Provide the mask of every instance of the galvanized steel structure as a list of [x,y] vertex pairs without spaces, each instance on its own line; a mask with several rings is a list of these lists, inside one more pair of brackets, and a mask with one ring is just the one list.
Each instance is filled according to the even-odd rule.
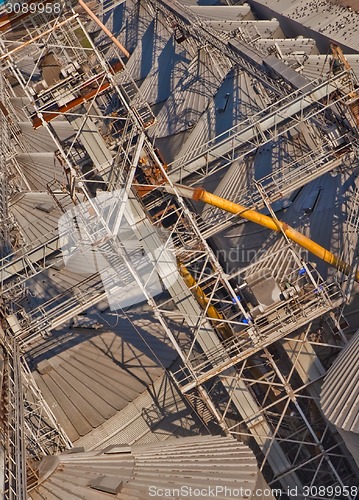
[[322,409],[328,421],[336,427],[343,438],[348,448],[352,454],[359,467],[359,391],[358,374],[359,350],[358,346],[359,338],[358,332],[351,341],[343,350],[333,364],[325,377],[321,393],[321,403]]
[[[177,355],[181,365],[170,372],[176,388],[207,427],[247,442],[254,451],[260,468],[271,487],[293,487],[356,484],[356,467],[342,442],[320,413],[320,382],[333,358],[347,341],[343,318],[344,303],[352,296],[357,265],[358,225],[357,183],[358,149],[357,79],[353,71],[341,66],[314,80],[300,74],[282,58],[270,55],[266,37],[280,36],[278,23],[270,22],[253,32],[254,20],[239,20],[251,14],[248,6],[194,7],[175,1],[131,1],[91,6],[96,16],[89,19],[77,5],[64,4],[60,13],[1,17],[1,134],[9,148],[1,163],[1,233],[5,243],[12,240],[12,249],[4,250],[1,265],[4,370],[3,389],[5,397],[3,440],[6,470],[5,493],[8,498],[26,498],[25,461],[28,485],[34,488],[41,479],[32,461],[65,448],[106,424],[101,410],[101,376],[119,368],[103,362],[103,372],[95,376],[89,366],[104,342],[107,346],[109,331],[81,352],[55,357],[57,332],[70,320],[93,307],[101,308],[121,279],[126,285],[135,281],[144,294],[156,333],[146,343],[148,359],[159,361],[149,346],[159,335],[171,340],[172,351],[159,353],[166,368]],[[348,280],[340,273],[321,273],[311,257],[305,255],[282,234],[274,240],[267,234],[258,236],[259,253],[249,262],[230,262],[218,252],[223,237],[248,239],[252,225],[239,225],[236,217],[201,208],[185,201],[176,185],[218,184],[217,193],[271,214],[276,220],[275,203],[296,196],[318,181],[333,186],[335,174],[345,184],[332,205],[346,207],[327,244],[353,267]],[[133,261],[134,251],[121,243],[93,199],[100,191],[125,193],[117,217],[133,215],[135,232],[144,250],[151,254],[154,246],[173,251],[179,269],[176,281],[158,269],[164,293],[152,298]],[[79,213],[77,224],[86,229],[90,244],[102,254],[115,272],[104,281],[99,273],[77,274],[64,270],[57,222],[64,212],[86,202],[86,215]],[[87,426],[79,424],[81,399],[91,398],[91,389],[75,385],[87,376],[97,377],[97,405],[86,409]],[[258,154],[271,149],[278,156],[271,172],[263,173]],[[319,198],[319,188],[305,200],[304,210],[313,211]],[[25,357],[30,361],[38,356],[43,362],[30,373]],[[48,360],[45,354],[54,337],[54,361]],[[112,42],[98,18],[116,35],[117,44]],[[69,392],[78,402],[67,415]],[[38,386],[54,401],[52,410],[44,400]],[[236,20],[229,31],[226,19],[236,14]],[[59,462],[71,464],[72,456],[61,455]],[[31,389],[25,403],[20,399],[23,389]],[[107,397],[109,419],[116,416]],[[34,426],[43,438],[40,449]],[[290,206],[287,213],[289,221],[293,212]]]

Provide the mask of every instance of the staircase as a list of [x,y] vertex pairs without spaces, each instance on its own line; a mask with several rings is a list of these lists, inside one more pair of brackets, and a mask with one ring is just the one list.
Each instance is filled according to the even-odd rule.
[[214,420],[214,417],[209,409],[202,399],[199,393],[195,387],[189,392],[184,394],[186,399],[192,408],[193,410],[206,425],[210,422]]

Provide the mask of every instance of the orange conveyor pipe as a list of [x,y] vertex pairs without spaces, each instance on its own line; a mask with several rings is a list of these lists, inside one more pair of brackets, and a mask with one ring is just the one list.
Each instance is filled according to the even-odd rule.
[[[350,265],[340,259],[332,253],[323,247],[285,223],[246,207],[237,203],[224,199],[201,188],[190,188],[186,186],[176,185],[180,193],[185,197],[200,201],[218,208],[277,232],[283,232],[288,238],[329,264],[335,267],[342,272],[346,274],[350,273],[352,269]],[[355,278],[359,282],[359,272],[357,272]],[[169,191],[174,191],[169,186]]]
[[[198,285],[196,281],[192,275],[188,270],[182,263],[178,263],[179,267],[179,272],[188,288],[192,291],[202,309],[207,311],[207,315],[210,319],[219,320],[219,321],[224,319],[222,315],[214,306],[210,304],[210,300],[204,292],[202,288]],[[214,324],[220,332],[225,339],[232,337],[233,334],[230,328],[227,324],[222,324],[217,321]]]

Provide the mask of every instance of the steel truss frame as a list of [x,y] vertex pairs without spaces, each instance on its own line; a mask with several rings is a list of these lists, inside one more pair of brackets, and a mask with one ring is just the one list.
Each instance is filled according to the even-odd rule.
[[[246,120],[237,124],[222,134],[213,138],[197,147],[191,146],[189,151],[176,158],[169,166],[173,180],[179,182],[195,173],[194,180],[190,180],[191,184],[202,182],[215,171],[223,169],[236,159],[240,159],[260,146],[279,137],[299,124],[314,118],[318,125],[325,128],[329,122],[324,112],[330,109],[337,115],[336,103],[340,104],[342,115],[345,103],[349,104],[352,99],[352,92],[356,88],[357,80],[355,75],[351,70],[335,75],[330,75],[324,80],[319,78],[306,84],[299,89],[280,78],[278,73],[274,79],[267,68],[263,64],[262,54],[257,53],[257,62],[254,53],[248,57],[232,50],[220,33],[214,30],[205,23],[188,8],[175,1],[159,0],[148,0],[147,4],[154,14],[160,12],[170,26],[181,26],[186,34],[186,38],[190,39],[200,47],[204,47],[204,41],[211,50],[216,50],[230,59],[234,65],[238,66],[253,76],[256,81],[262,81],[264,94],[268,96],[271,104]],[[350,112],[344,111],[352,126],[354,122]]]
[[[214,173],[225,169],[235,160],[239,161],[249,154],[254,152],[260,147],[283,136],[303,123],[315,125],[319,129],[325,130],[331,121],[326,115],[328,111],[335,111],[338,104],[341,108],[342,115],[353,123],[353,119],[350,113],[343,105],[350,100],[350,95],[357,80],[352,72],[344,72],[329,78],[329,82],[324,82],[320,79],[311,83],[305,88],[297,90],[272,104],[221,134],[176,158],[169,166],[173,180],[181,182],[189,176],[191,185],[202,183]],[[346,141],[349,148],[353,134],[352,129],[348,128],[341,134],[341,139]],[[334,145],[319,136],[320,148],[329,152]],[[325,172],[318,169],[318,176]],[[275,175],[285,174],[286,170]],[[303,165],[303,173],[305,173],[305,166]],[[338,118],[334,112],[334,119]]]
[[27,498],[26,492],[28,488],[37,484],[38,474],[36,468],[32,466],[45,455],[58,453],[72,447],[71,442],[57,421],[52,411],[44,399],[20,350],[18,340],[9,327],[5,332],[1,329],[0,343],[4,350],[4,379],[2,388],[3,408],[3,423],[1,431],[1,443],[5,451],[5,477],[4,492],[5,498],[14,499],[23,499]]
[[[176,382],[189,401],[198,396],[224,431],[245,438],[252,435],[262,468],[270,476],[271,484],[293,485],[314,484],[323,479],[321,472],[325,464],[326,484],[343,484],[354,477],[343,472],[343,455],[328,426],[320,416],[321,433],[319,437],[302,400],[307,402],[309,389],[323,374],[302,384],[291,384],[303,361],[299,354],[292,364],[282,367],[272,350],[286,342],[298,342],[308,351],[312,345],[306,340],[311,333],[310,326],[322,316],[328,324],[325,339],[320,343],[323,348],[341,348],[345,336],[333,334],[334,326],[338,326],[332,311],[344,301],[337,283],[327,283],[298,256],[295,248],[286,245],[280,252],[287,264],[286,281],[279,266],[273,268],[271,275],[283,292],[288,288],[286,282],[289,276],[290,294],[271,308],[255,314],[238,296],[237,286],[246,286],[252,269],[231,275],[225,273],[215,253],[208,244],[198,224],[199,219],[180,196],[164,163],[146,136],[145,130],[153,121],[152,113],[126,69],[119,53],[118,60],[121,66],[117,74],[91,39],[78,16],[72,13],[62,24],[52,25],[47,34],[39,33],[35,42],[45,36],[63,44],[63,37],[72,36],[66,47],[68,59],[74,44],[79,60],[91,53],[96,63],[89,69],[92,74],[78,72],[78,77],[96,84],[89,103],[82,102],[75,112],[52,110],[58,99],[51,88],[40,96],[29,79],[25,79],[21,71],[21,46],[14,53],[5,53],[3,59],[33,103],[35,126],[45,126],[56,146],[69,182],[63,188],[65,196],[75,204],[85,201],[93,208],[93,215],[82,222],[90,225],[102,217],[92,200],[91,183],[99,185],[105,190],[123,189],[136,214],[138,231],[174,250],[179,265],[179,275],[175,283],[168,283],[165,276],[160,275],[167,292],[154,298],[149,294],[131,260],[130,251],[117,243],[105,219],[100,229],[105,231],[106,242],[90,232],[93,244],[103,251],[109,260],[118,259],[115,267],[119,273],[127,272],[139,285],[153,309],[155,317],[168,334],[184,365],[180,376],[173,374]],[[7,323],[17,325],[15,335],[24,350],[40,335],[51,332],[70,317],[105,298],[100,276],[94,275],[85,279],[73,290],[66,291],[33,311],[16,310],[7,315]],[[53,111],[73,125],[74,133],[67,141],[63,141],[52,124],[48,117]],[[169,323],[174,316],[188,328],[190,342],[180,346]],[[253,368],[246,370],[261,352],[268,361],[259,379],[252,375]],[[70,80],[63,82],[61,98],[69,99],[80,88],[78,82],[72,89]],[[291,411],[296,411],[302,422],[298,436],[288,422]],[[103,111],[115,97],[118,101],[115,116]],[[268,404],[269,393],[283,391],[283,399]],[[258,270],[267,268],[269,260],[268,255],[256,263]],[[86,40],[87,48],[73,34],[79,27]],[[316,467],[309,480],[303,472],[316,460]],[[240,393],[251,402],[252,410],[245,409],[240,400]],[[164,182],[172,186],[173,194],[163,191]],[[110,132],[100,127],[109,123],[113,124]],[[297,445],[294,457],[288,446],[293,444]],[[83,166],[90,160],[91,168],[84,173]],[[30,36],[24,49],[34,41],[28,31],[26,36]],[[304,340],[299,336],[309,322]],[[187,381],[191,384],[183,387],[183,372]],[[45,94],[52,95],[48,102],[43,100]],[[30,271],[27,280],[38,274]],[[158,230],[164,227],[168,232],[164,235]],[[315,350],[311,359],[317,363]],[[102,91],[105,80],[109,85]],[[313,456],[312,449],[321,454]],[[279,413],[276,405],[283,405]]]
[[[325,324],[326,338],[320,342],[309,340],[318,329],[318,322],[308,325],[298,333],[285,338],[238,364],[236,373],[232,378],[231,391],[223,391],[223,385],[228,386],[228,375],[220,375],[211,383],[206,385],[206,396],[216,408],[220,421],[228,423],[227,432],[239,439],[252,444],[255,432],[263,432],[262,420],[269,422],[270,433],[259,435],[267,443],[261,453],[258,449],[257,456],[262,472],[268,472],[268,457],[275,442],[280,443],[291,463],[290,469],[272,477],[269,482],[272,488],[281,488],[289,474],[295,471],[304,486],[338,485],[343,486],[356,484],[355,476],[348,474],[348,461],[356,470],[343,444],[329,423],[322,418],[320,407],[320,384],[325,370],[319,361],[320,368],[315,377],[305,376],[303,366],[308,369],[308,351],[313,362],[318,365],[317,352],[324,363],[328,350],[339,352],[342,347],[338,337],[330,331],[330,324]],[[243,383],[249,388],[257,403],[257,411],[238,418],[233,398],[236,388],[243,390]],[[290,364],[285,363],[283,357],[290,357]],[[298,497],[304,497],[299,488]]]

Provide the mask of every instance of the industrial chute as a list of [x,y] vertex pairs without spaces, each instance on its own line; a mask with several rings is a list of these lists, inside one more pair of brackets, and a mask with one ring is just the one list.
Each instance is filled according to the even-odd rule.
[[[283,222],[236,203],[230,201],[220,197],[201,188],[193,188],[177,184],[175,186],[178,192],[184,197],[196,201],[200,201],[225,211],[236,215],[242,218],[277,232],[281,232],[290,240],[296,243],[324,261],[333,266],[343,273],[347,275],[351,273],[352,267],[331,252],[287,224]],[[166,185],[165,188],[170,194],[174,192],[172,186]],[[356,281],[359,281],[359,271],[355,276]]]

